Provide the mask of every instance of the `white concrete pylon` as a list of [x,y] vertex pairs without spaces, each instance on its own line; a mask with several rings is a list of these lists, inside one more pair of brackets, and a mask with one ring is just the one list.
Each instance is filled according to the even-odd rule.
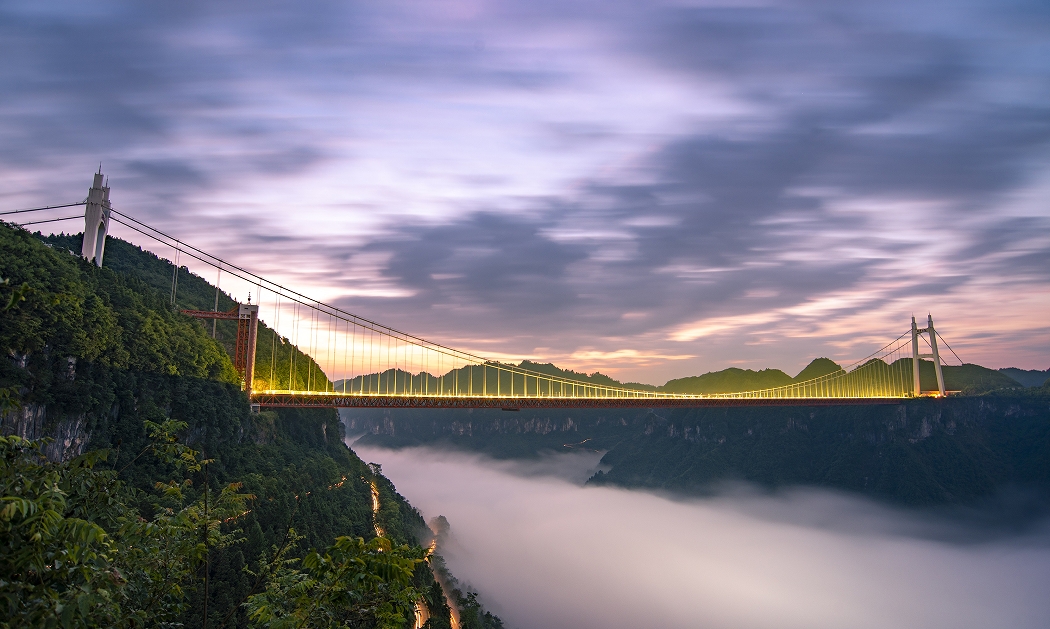
[[918,342],[919,336],[919,332],[916,321],[914,316],[912,316],[912,353],[913,394],[916,398],[921,395],[920,373],[920,359]]
[[[941,361],[939,355],[936,332],[932,318],[932,313],[928,317],[928,328],[918,329],[914,315],[912,319],[912,358],[914,393],[916,397],[921,395],[920,372],[921,359],[929,357],[933,361],[939,394],[942,398],[946,395]],[[932,353],[923,355],[919,350],[919,338],[922,333],[927,334]]]
[[932,351],[932,358],[934,363],[939,393],[941,397],[945,397],[945,389],[941,362],[939,356],[937,338],[932,317],[932,313],[928,317],[928,326],[927,331]]
[[101,267],[103,258],[105,243],[110,221],[110,214],[109,187],[103,185],[104,177],[100,171],[94,175],[93,184],[89,190],[85,210],[85,226],[82,247],[82,257]]

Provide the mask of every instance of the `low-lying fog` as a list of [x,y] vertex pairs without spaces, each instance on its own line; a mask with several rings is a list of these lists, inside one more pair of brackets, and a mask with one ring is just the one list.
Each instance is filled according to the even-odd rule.
[[479,592],[484,603],[513,629],[697,628],[875,628],[1050,627],[1050,529],[1044,526],[1022,535],[968,538],[953,525],[832,493],[805,491],[769,496],[737,491],[712,499],[681,501],[644,492],[580,486],[597,463],[598,454],[566,454],[531,463],[505,462],[422,448],[396,451],[354,446],[364,461],[381,463],[384,472],[428,520],[441,513],[450,521],[454,542],[444,553],[452,572]]

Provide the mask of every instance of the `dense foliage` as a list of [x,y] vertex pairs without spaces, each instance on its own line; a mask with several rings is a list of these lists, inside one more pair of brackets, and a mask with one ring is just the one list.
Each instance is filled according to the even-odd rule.
[[[95,468],[108,457],[108,451],[94,451],[65,463],[51,462],[40,454],[38,445],[15,436],[0,437],[0,489],[4,498],[0,516],[0,595],[5,612],[1,627],[123,627],[174,626],[194,618],[191,593],[195,587],[208,586],[211,560],[222,551],[245,543],[243,529],[230,525],[248,515],[251,496],[242,492],[240,483],[229,484],[215,494],[198,490],[195,500],[187,498],[193,481],[188,476],[158,483],[148,498],[148,517],[131,505],[144,499],[119,479],[119,471]],[[242,601],[213,601],[211,615],[205,602],[199,614],[202,626],[210,615],[218,627],[226,623],[244,606],[249,612],[250,625],[266,627],[404,627],[419,596],[412,583],[416,566],[423,561],[421,548],[396,547],[386,538],[338,537],[327,550],[311,550],[300,560],[288,555],[299,537],[289,527],[285,542],[269,558],[263,552],[255,586]],[[175,440],[172,432],[186,426],[170,420],[163,425],[151,424],[152,454],[184,472],[198,472],[209,463]]]
[[[345,446],[343,428],[334,410],[294,409],[252,414],[221,340],[213,340],[205,326],[171,309],[168,295],[153,289],[164,280],[162,260],[114,238],[107,242],[106,268],[99,269],[20,230],[0,225],[0,337],[7,360],[0,361],[0,418],[4,436],[0,525],[4,554],[0,577],[0,604],[8,605],[4,626],[302,626],[409,627],[416,604],[425,604],[431,614],[428,629],[450,628],[450,609],[418,542],[428,534],[424,521],[384,477]],[[179,306],[211,309],[216,288],[197,286],[183,269]],[[307,370],[314,362],[283,339],[286,352]],[[372,513],[372,486],[378,492],[380,509]]]
[[[773,388],[804,382],[824,375],[842,371],[842,367],[827,358],[819,358],[814,360],[796,376],[792,377],[778,369],[751,370],[734,368],[669,381],[657,390],[672,393],[699,394],[725,393]],[[942,372],[946,390],[974,394],[1009,388],[1019,388],[1023,386],[1002,372],[971,364],[942,366]],[[927,391],[937,389],[935,369],[931,361],[921,359],[919,368],[922,390]],[[912,363],[910,357],[894,362],[891,367],[894,373],[900,373],[905,387],[910,386],[912,375]]]
[[[238,304],[233,297],[181,265],[177,270],[171,262],[118,238],[109,237],[107,241],[103,268],[111,270],[120,276],[134,278],[150,289],[153,294],[173,296],[177,309],[229,311]],[[327,377],[312,358],[298,349],[288,338],[279,336],[266,323],[260,322],[258,331],[254,389],[301,389],[332,387]],[[208,334],[213,333],[219,344],[232,355],[236,340],[236,322],[211,320],[196,323]],[[80,252],[82,234],[36,236],[57,251]]]
[[234,382],[238,380],[228,355],[192,320],[173,312],[142,281],[94,266],[63,251],[47,248],[25,231],[0,225],[0,275],[23,293],[18,307],[3,311],[0,329],[0,344],[15,360],[2,362],[0,379],[28,388],[26,402],[48,402],[47,395],[57,392],[51,376],[73,373],[79,360],[116,369],[136,370]]

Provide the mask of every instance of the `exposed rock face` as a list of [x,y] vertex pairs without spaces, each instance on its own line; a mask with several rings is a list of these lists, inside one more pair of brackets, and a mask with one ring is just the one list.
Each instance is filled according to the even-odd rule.
[[27,404],[20,408],[4,414],[0,422],[0,431],[5,435],[16,435],[26,439],[34,440],[48,437],[53,440],[42,448],[42,452],[52,461],[65,461],[76,457],[83,453],[90,438],[86,418],[83,414],[71,416],[48,417],[47,407],[37,404]]
[[602,464],[610,468],[591,480],[596,483],[703,493],[719,482],[740,480],[770,487],[805,485],[852,491],[900,503],[927,505],[961,503],[982,499],[1008,487],[1034,487],[1050,496],[1050,396],[1025,394],[912,400],[896,405],[826,407],[758,407],[691,409],[529,410],[511,414],[498,411],[454,411],[345,409],[340,413],[350,435],[364,433],[363,442],[388,448],[438,444],[510,458],[537,456],[539,452],[581,449],[606,452]]
[[[429,439],[442,436],[468,437],[487,434],[520,435],[550,435],[556,433],[575,433],[581,429],[580,419],[569,416],[557,416],[556,412],[538,416],[535,411],[522,411],[509,418],[499,411],[451,411],[437,416],[425,411],[394,412],[357,412],[342,408],[341,418],[349,434],[359,433],[381,436]],[[590,418],[585,423],[612,424],[605,417]],[[627,426],[627,420],[618,416],[614,419],[617,426]]]

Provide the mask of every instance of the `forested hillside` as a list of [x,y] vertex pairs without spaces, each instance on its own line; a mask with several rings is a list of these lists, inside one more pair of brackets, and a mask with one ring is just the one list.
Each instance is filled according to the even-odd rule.
[[[588,374],[562,369],[549,363],[520,362],[517,366],[532,372],[593,384],[667,393],[703,395],[762,390],[807,382],[828,374],[845,373],[843,368],[828,358],[816,358],[794,378],[779,369],[754,370],[734,368],[671,380],[660,386],[618,381],[599,372]],[[400,369],[390,369],[334,382],[334,390],[401,393],[411,391],[451,391],[457,388],[464,393],[484,379],[488,391],[515,392],[534,391],[538,381],[531,376],[496,369],[494,362],[486,366],[476,365],[463,367],[439,374],[410,373]],[[972,364],[942,366],[946,390],[955,393],[976,394],[1005,389],[1023,388],[1022,384],[1007,375],[1009,370],[994,370]],[[877,359],[865,364],[866,370],[855,372],[863,375],[850,382],[863,389],[866,385],[875,390],[882,388],[886,374],[891,373],[902,389],[910,391],[912,384],[912,360],[904,357],[890,365],[884,363],[876,368],[869,368]],[[923,391],[935,391],[937,387],[934,365],[930,360],[920,360],[920,378]],[[437,375],[445,376],[439,382]]]
[[592,483],[667,490],[689,494],[707,494],[726,482],[744,481],[772,489],[795,486],[823,487],[858,493],[885,501],[916,506],[974,504],[1009,491],[1031,492],[1041,500],[1050,500],[1050,388],[943,399],[917,399],[891,405],[811,407],[765,407],[677,409],[611,409],[523,410],[513,413],[490,410],[459,411],[341,409],[342,418],[350,434],[363,434],[361,442],[393,448],[427,445],[484,453],[499,458],[533,458],[545,452],[604,451],[605,471],[593,477]]
[[854,492],[883,500],[915,506],[973,504],[1008,491],[1029,491],[1045,500],[1050,497],[1050,394],[1023,394],[912,400],[899,405],[804,408],[674,409],[651,414],[638,424],[636,434],[613,445],[601,460],[610,469],[593,477],[592,483],[705,493],[728,481],[746,481],[772,489],[791,486],[817,486]]
[[[306,389],[309,382],[314,388],[332,387],[327,377],[312,358],[302,352],[287,339],[278,335],[264,322],[260,321],[258,331],[254,390],[277,389]],[[171,262],[137,246],[117,238],[109,237],[107,241],[104,259],[104,268],[116,272],[119,276],[134,278],[153,290],[154,295],[170,302],[175,269]],[[179,268],[174,296],[177,309],[229,311],[239,303],[233,297],[184,267]],[[197,323],[207,332],[214,331],[216,340],[232,355],[236,339],[236,321],[211,321]],[[82,234],[67,235],[37,236],[54,249],[80,253]]]
[[[252,413],[226,350],[199,322],[173,311],[167,293],[156,290],[164,281],[162,260],[114,238],[107,243],[106,266],[100,269],[20,229],[0,224],[0,339],[6,359],[1,361],[0,480],[4,504],[0,517],[0,626],[211,626],[318,626],[409,627],[420,604],[430,611],[429,628],[452,626],[446,599],[421,546],[431,535],[423,520],[383,476],[344,445],[343,428],[334,409]],[[465,627],[499,627],[499,620],[483,611],[470,592],[450,592],[463,614]],[[211,309],[215,288],[185,275],[179,306]]]
[[1023,385],[1029,387],[1037,387],[1041,386],[1050,380],[1050,369],[1044,370],[1026,370],[1014,368],[1003,368],[998,371]]
[[[777,369],[751,370],[732,368],[691,377],[671,380],[656,390],[672,393],[697,394],[727,393],[765,389],[803,382],[844,369],[826,357],[814,360],[794,378]],[[946,390],[973,394],[1008,388],[1019,388],[1024,386],[1007,375],[1006,370],[997,371],[973,364],[958,365],[943,365],[942,370]],[[920,377],[923,391],[937,390],[936,376],[933,363],[927,360],[920,360]],[[902,382],[910,386],[912,370],[911,359],[902,359],[885,369],[901,374]]]

